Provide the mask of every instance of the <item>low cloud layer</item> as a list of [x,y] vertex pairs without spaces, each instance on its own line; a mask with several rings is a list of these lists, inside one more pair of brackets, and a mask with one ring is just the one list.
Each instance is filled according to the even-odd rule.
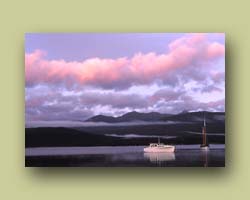
[[114,116],[118,116],[130,111],[149,112],[154,111],[164,113],[178,113],[184,110],[188,110],[192,111],[199,110],[220,111],[224,111],[224,106],[225,104],[224,99],[216,99],[205,102],[201,102],[188,95],[184,90],[176,91],[169,89],[161,89],[149,95],[135,94],[125,94],[121,92],[109,92],[97,91],[93,92],[89,90],[75,93],[68,94],[64,92],[53,92],[53,89],[47,88],[47,95],[41,92],[45,89],[26,89],[31,96],[26,95],[26,120],[54,120],[52,119],[60,120],[84,120],[93,115],[102,114]]

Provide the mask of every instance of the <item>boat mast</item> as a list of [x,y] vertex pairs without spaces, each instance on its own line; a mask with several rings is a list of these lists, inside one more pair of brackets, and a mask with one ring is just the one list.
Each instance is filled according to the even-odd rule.
[[204,113],[204,122],[202,130],[203,134],[203,145],[207,145],[206,132],[206,126],[205,115],[205,111]]

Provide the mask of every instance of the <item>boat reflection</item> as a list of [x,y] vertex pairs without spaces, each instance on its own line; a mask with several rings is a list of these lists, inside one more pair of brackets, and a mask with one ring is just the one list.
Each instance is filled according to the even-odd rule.
[[144,157],[150,160],[150,162],[155,162],[170,161],[174,161],[175,159],[175,154],[173,153],[165,153],[167,152],[161,153],[157,153],[153,152],[155,153],[144,153]]
[[202,158],[204,165],[204,167],[208,167],[208,157],[209,149],[207,150],[202,150],[201,154],[202,152]]

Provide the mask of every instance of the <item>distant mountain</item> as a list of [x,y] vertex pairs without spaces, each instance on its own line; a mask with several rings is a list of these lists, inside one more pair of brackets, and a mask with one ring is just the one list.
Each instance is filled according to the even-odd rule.
[[207,112],[202,111],[198,112],[184,112],[174,115],[162,118],[163,121],[172,121],[189,122],[196,122],[203,121],[205,116],[205,118],[207,123],[211,122],[224,121],[225,121],[225,112]]
[[206,120],[209,124],[209,122],[224,121],[225,119],[225,113],[223,112],[182,112],[178,114],[164,114],[156,112],[145,113],[141,113],[135,111],[131,112],[130,112],[118,117],[107,116],[103,115],[98,115],[90,118],[85,121],[88,122],[101,122],[112,123],[127,122],[142,121],[147,122],[166,121],[170,121],[191,122],[196,122],[203,121],[204,117],[204,113],[205,114]]
[[99,122],[114,123],[125,122],[142,121],[151,122],[160,121],[164,118],[171,116],[170,114],[163,114],[156,112],[145,113],[141,113],[134,111],[133,112],[129,112],[121,116],[117,117],[108,116],[102,115],[98,115],[90,118],[85,121],[88,122]]
[[117,119],[115,117],[102,115],[97,115],[95,116],[90,118],[85,121],[88,122],[102,122],[113,123],[117,121]]

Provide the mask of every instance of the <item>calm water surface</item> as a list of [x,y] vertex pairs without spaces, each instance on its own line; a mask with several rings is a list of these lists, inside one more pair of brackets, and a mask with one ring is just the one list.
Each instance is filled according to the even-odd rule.
[[25,162],[26,166],[35,167],[57,166],[60,167],[66,166],[79,167],[81,166],[86,167],[225,167],[225,145],[220,145],[212,144],[209,151],[204,151],[200,150],[199,145],[176,145],[176,151],[173,153],[144,153],[143,150],[144,146],[96,147],[60,147],[26,148],[25,151]]

